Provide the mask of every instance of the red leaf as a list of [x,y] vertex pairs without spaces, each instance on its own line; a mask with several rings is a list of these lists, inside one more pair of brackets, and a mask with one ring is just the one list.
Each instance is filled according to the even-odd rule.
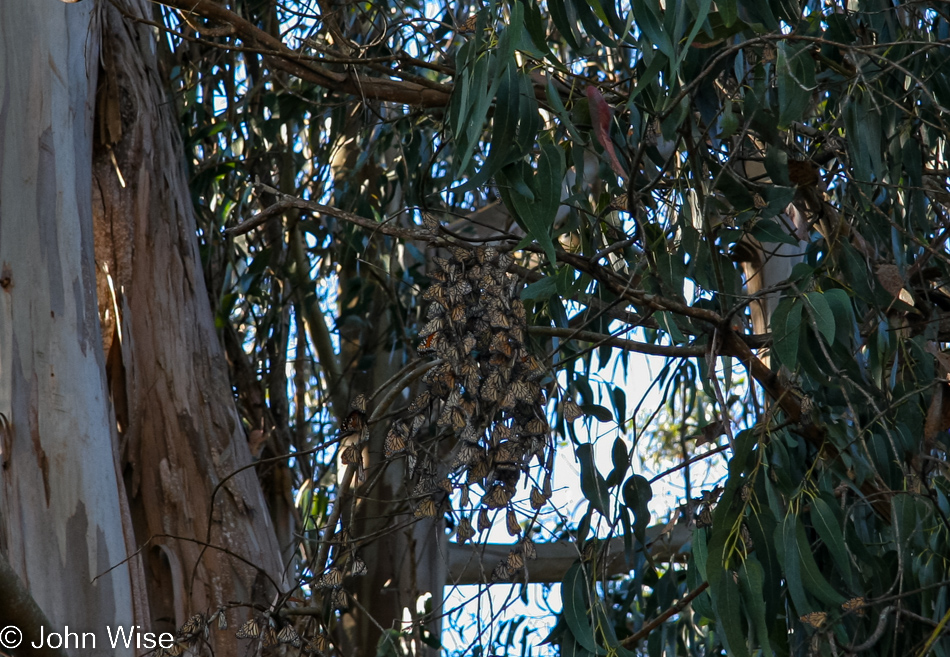
[[585,93],[589,101],[589,106],[595,137],[605,151],[612,169],[622,178],[626,181],[628,178],[615,152],[609,133],[611,118],[611,110],[600,91],[594,85],[590,85],[586,88]]

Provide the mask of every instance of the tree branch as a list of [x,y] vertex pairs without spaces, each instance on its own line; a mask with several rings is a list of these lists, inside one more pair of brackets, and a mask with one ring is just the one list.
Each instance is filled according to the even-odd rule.
[[[509,552],[516,546],[505,544],[480,544],[471,545],[449,542],[448,547],[448,573],[447,582],[453,585],[482,584],[491,582],[491,574],[497,563],[506,559]],[[536,543],[537,560],[527,562],[527,575],[525,579],[533,583],[554,583],[562,581],[567,570],[580,557],[576,543],[567,541]],[[663,561],[673,561],[681,557],[683,547],[690,541],[691,531],[684,526],[678,525],[669,530],[667,525],[656,525],[646,529],[646,549],[653,559]],[[627,574],[631,569],[624,556],[624,538],[615,538],[608,541],[604,566],[607,576]]]
[[0,591],[4,591],[0,597],[0,627],[15,626],[22,631],[23,641],[18,649],[8,650],[12,656],[29,654],[38,657],[67,657],[65,650],[52,648],[44,644],[40,649],[34,649],[31,644],[39,643],[42,627],[53,627],[53,625],[31,595],[9,563],[5,555],[0,552]]
[[301,79],[326,88],[361,97],[422,107],[441,107],[448,104],[453,89],[449,86],[434,88],[407,81],[361,76],[356,73],[345,74],[333,71],[317,64],[286,46],[281,40],[269,34],[235,13],[211,0],[156,0],[161,4],[178,10],[185,14],[191,14],[231,26],[235,35],[248,45],[258,48],[272,66]]
[[706,349],[701,346],[683,346],[650,344],[579,329],[548,327],[529,327],[528,332],[532,334],[591,342],[620,348],[629,351],[651,355],[670,357],[692,357],[704,355]]

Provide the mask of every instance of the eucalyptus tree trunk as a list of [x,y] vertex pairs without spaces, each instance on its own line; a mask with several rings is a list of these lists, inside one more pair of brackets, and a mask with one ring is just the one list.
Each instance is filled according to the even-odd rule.
[[[94,214],[99,281],[99,310],[103,320],[102,340],[109,354],[107,367],[120,430],[122,471],[137,541],[143,549],[152,617],[165,619],[166,629],[175,629],[193,614],[211,612],[229,602],[272,604],[278,586],[283,588],[279,547],[254,469],[238,470],[252,463],[246,437],[235,408],[222,349],[218,341],[199,258],[194,212],[184,171],[183,150],[171,102],[165,95],[156,63],[154,35],[149,27],[121,15],[150,17],[150,4],[144,0],[101,3],[103,38],[94,156]],[[211,632],[215,653],[234,656],[244,651],[232,632]],[[248,608],[229,611],[232,625],[248,615]]]
[[[64,4],[55,0],[5,0],[0,6],[0,428],[0,627],[27,619],[12,614],[29,607],[51,624],[45,631],[93,632],[97,640],[94,650],[88,642],[82,655],[133,654],[135,647],[113,650],[107,645],[106,626],[150,626],[140,560],[132,557],[135,542],[117,463],[115,421],[109,403],[97,314],[91,205],[93,105],[99,49],[94,3]],[[26,644],[37,640],[38,626],[23,627]]]

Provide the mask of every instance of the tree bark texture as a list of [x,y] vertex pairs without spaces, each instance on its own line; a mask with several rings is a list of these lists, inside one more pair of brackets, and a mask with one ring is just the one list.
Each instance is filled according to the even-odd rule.
[[[146,624],[147,614],[139,560],[126,560],[134,544],[114,449],[115,423],[109,404],[97,316],[90,187],[93,102],[99,43],[92,3],[69,5],[53,0],[6,0],[0,4],[0,414],[0,555],[26,591],[54,627],[104,635],[106,626]],[[95,650],[84,650],[83,655],[132,654],[132,650],[108,651],[101,640]],[[0,594],[8,603],[15,590],[0,583]],[[24,628],[26,643],[33,641],[37,627]],[[19,609],[32,608],[27,599]]]
[[[150,17],[150,4],[142,0],[122,0],[115,5],[102,2],[103,53],[97,97],[93,207],[99,282],[99,302],[112,396],[120,426],[123,472],[138,544],[145,546],[149,600],[155,620],[165,622],[165,631],[179,627],[191,614],[213,612],[216,606],[232,602],[271,604],[283,570],[274,529],[253,468],[233,474],[252,461],[244,430],[236,412],[224,357],[217,335],[200,264],[193,207],[184,168],[183,151],[172,104],[164,92],[156,62],[154,34],[149,28],[122,15]],[[215,653],[234,656],[245,650],[231,632],[211,632]],[[229,610],[231,625],[248,616],[248,609]]]

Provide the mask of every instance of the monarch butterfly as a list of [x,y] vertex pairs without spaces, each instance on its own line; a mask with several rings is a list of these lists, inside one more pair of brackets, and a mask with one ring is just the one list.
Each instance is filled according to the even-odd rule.
[[442,330],[445,325],[444,317],[437,317],[428,321],[420,332],[418,337],[422,338],[426,337]]
[[512,438],[513,434],[511,428],[503,424],[496,424],[493,429],[492,434],[492,439],[495,444],[497,444],[504,440],[508,440]]
[[344,610],[347,606],[347,597],[345,591],[342,589],[335,589],[331,591],[330,599],[330,603],[333,608],[339,610]]
[[354,556],[350,569],[350,574],[353,576],[365,576],[368,572],[367,564],[365,562],[360,556]]
[[535,418],[528,422],[526,428],[526,432],[530,435],[546,435],[549,430],[549,426],[546,420]]
[[800,617],[800,620],[816,629],[821,627],[827,619],[827,612],[811,612]]
[[435,216],[428,213],[423,213],[423,224],[426,229],[433,233],[437,232],[440,226],[440,222]]
[[854,612],[860,616],[864,616],[864,607],[866,603],[865,599],[862,597],[857,597],[847,601],[841,605],[844,610],[850,612]]
[[535,544],[530,539],[526,538],[521,541],[521,547],[525,558],[532,560],[537,559],[537,552]]
[[164,653],[170,657],[178,657],[182,654],[184,650],[184,646],[178,642],[174,642],[172,645],[164,649]]
[[410,404],[408,410],[409,413],[415,415],[426,409],[431,401],[431,393],[427,390],[425,390],[416,396]]
[[493,262],[498,256],[498,252],[496,248],[491,246],[484,246],[476,248],[475,254],[478,261],[483,264],[487,262]]
[[521,360],[522,365],[526,371],[526,378],[530,381],[535,381],[543,377],[544,371],[541,363],[537,358],[530,354],[526,354]]
[[258,622],[252,618],[245,622],[238,630],[235,634],[236,637],[240,639],[257,638],[261,632]]
[[473,289],[470,283],[466,280],[463,280],[448,288],[448,299],[451,304],[457,304],[461,303],[466,294],[470,294]]
[[418,518],[429,517],[435,517],[437,514],[437,508],[435,502],[430,498],[425,498],[416,509],[413,515]]
[[228,630],[228,623],[226,615],[226,611],[224,607],[218,607],[215,614],[212,618],[217,617],[217,626],[218,630]]
[[519,447],[511,441],[505,441],[498,445],[494,453],[494,459],[496,463],[517,463],[521,456]]
[[479,532],[487,530],[491,528],[492,524],[491,520],[486,509],[482,508],[479,512],[478,521],[478,528]]
[[438,317],[441,317],[445,315],[445,310],[444,306],[437,304],[431,304],[427,311],[427,317],[430,319]]
[[577,403],[570,399],[566,399],[561,402],[561,412],[566,422],[572,422],[582,416],[582,412]]
[[197,634],[205,627],[205,621],[203,615],[199,613],[192,616],[178,629],[178,637],[189,637]]
[[301,640],[295,629],[290,625],[285,625],[280,631],[277,636],[278,643],[288,644],[296,648],[301,647]]
[[493,308],[488,308],[488,324],[493,328],[504,329],[511,328],[511,323],[508,319],[508,316],[499,308]]
[[469,466],[467,480],[466,478],[466,483],[473,484],[483,479],[488,476],[488,461],[480,460]]
[[463,264],[471,261],[473,257],[471,253],[466,249],[455,245],[451,245],[447,248],[454,258]]
[[430,353],[434,353],[442,342],[442,337],[440,333],[434,332],[425,337],[419,344],[416,351],[421,355],[424,355]]
[[470,489],[466,484],[461,487],[460,501],[460,505],[464,507],[469,506],[471,502],[470,497]]
[[360,448],[356,445],[348,445],[343,450],[341,456],[341,462],[345,465],[353,465],[361,463],[362,461]]
[[526,314],[524,306],[520,299],[516,299],[512,300],[511,309],[514,316],[518,321],[523,323],[526,318]]
[[436,486],[434,477],[430,474],[422,474],[419,480],[414,487],[412,493],[413,496],[421,496],[433,492]]
[[502,485],[493,485],[488,491],[483,498],[483,502],[491,509],[496,509],[504,507],[509,502],[513,495],[513,492],[506,490]]
[[423,299],[434,301],[443,305],[445,305],[445,287],[441,284],[437,283],[429,287],[423,294]]
[[712,526],[712,514],[709,505],[703,505],[696,523],[696,526],[700,528]]
[[507,512],[506,522],[508,534],[512,536],[520,536],[522,529],[518,521],[517,516],[513,510],[509,508]]
[[391,458],[395,455],[405,450],[407,445],[407,440],[406,435],[408,431],[403,423],[399,422],[393,426],[387,434],[384,443],[384,453],[386,458]]
[[339,569],[332,567],[319,577],[315,584],[318,589],[339,588],[342,584],[343,575]]
[[459,521],[456,532],[456,537],[458,542],[465,543],[475,535],[475,531],[469,518],[463,516]]
[[491,577],[492,581],[507,581],[511,579],[513,574],[505,561],[500,561],[493,571]]
[[465,306],[460,303],[452,306],[449,310],[449,315],[452,321],[457,323],[465,321],[467,314],[467,310]]
[[533,510],[537,510],[541,509],[544,505],[546,501],[545,497],[542,493],[537,487],[533,487],[530,496],[530,503]]
[[508,338],[507,334],[503,332],[500,332],[495,334],[491,341],[490,348],[489,346],[490,351],[509,357],[512,355],[513,350]]
[[433,263],[437,265],[442,271],[446,272],[450,272],[455,269],[455,265],[448,260],[442,257],[434,256],[432,259]]
[[524,558],[520,551],[512,550],[508,553],[506,565],[509,569],[513,571],[521,570],[524,566]]
[[513,262],[512,256],[508,253],[499,253],[496,263],[499,270],[502,271],[506,271],[510,267]]
[[447,478],[442,478],[438,483],[438,487],[444,491],[450,494],[453,492],[454,488],[451,480]]
[[328,639],[326,635],[321,633],[314,636],[309,640],[306,647],[306,651],[312,653],[323,654],[326,650],[328,646]]
[[458,27],[457,32],[460,35],[468,34],[472,33],[476,30],[477,24],[477,14],[472,14]]
[[453,469],[463,466],[471,465],[483,456],[483,451],[478,443],[474,442],[463,441],[453,463]]
[[511,384],[511,390],[515,398],[520,401],[530,402],[534,400],[536,393],[532,384],[524,381],[516,381]]
[[488,377],[483,381],[480,392],[483,399],[489,402],[495,402],[501,397],[504,385],[504,379],[499,371],[496,369],[489,373]]
[[278,645],[278,636],[273,626],[267,625],[264,629],[261,636],[262,647],[272,647]]

